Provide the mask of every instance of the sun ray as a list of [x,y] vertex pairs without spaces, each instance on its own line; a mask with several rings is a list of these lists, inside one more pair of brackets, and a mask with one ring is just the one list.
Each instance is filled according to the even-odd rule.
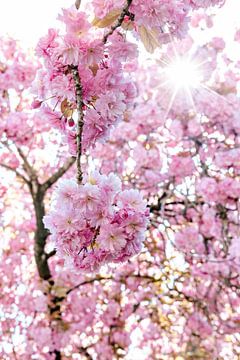
[[197,110],[194,95],[198,93],[200,89],[204,89],[204,91],[208,91],[211,95],[223,99],[228,102],[225,98],[220,95],[204,84],[204,65],[209,63],[209,59],[198,59],[192,53],[184,54],[179,53],[175,42],[171,41],[172,51],[172,55],[167,54],[166,57],[170,60],[162,59],[158,60],[162,65],[160,72],[160,82],[156,88],[161,88],[161,99],[167,99],[168,104],[166,108],[166,112],[164,117],[164,121],[166,120],[178,94],[186,98],[186,101],[196,114]]
[[169,101],[169,102],[166,112],[164,116],[164,122],[165,122],[168,116],[173,104],[178,91],[179,90],[175,87],[174,91],[173,92]]
[[195,106],[194,100],[192,94],[192,93],[188,87],[186,87],[186,92],[187,92],[192,106],[195,113],[197,113],[196,104]]
[[165,61],[161,59],[158,59],[158,63],[159,62],[165,65],[165,66],[169,66],[170,64],[170,62]]
[[196,68],[201,68],[204,64],[209,63],[209,59],[207,59],[201,62],[196,62]]
[[200,84],[200,87],[204,89],[209,92],[212,96],[219,98],[224,101],[231,105],[233,104],[225,97],[213,90],[208,86],[204,84]]

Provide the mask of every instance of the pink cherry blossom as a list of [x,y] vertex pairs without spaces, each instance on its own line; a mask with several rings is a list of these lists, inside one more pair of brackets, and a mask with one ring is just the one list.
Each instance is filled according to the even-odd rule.
[[[119,179],[114,175],[105,176],[95,172],[88,176],[84,185],[78,185],[72,180],[66,180],[61,182],[58,189],[53,195],[52,209],[44,219],[45,226],[51,231],[54,240],[59,251],[68,258],[67,262],[71,261],[72,266],[76,269],[84,269],[89,272],[89,267],[95,269],[103,263],[111,261],[125,261],[132,256],[138,253],[140,250],[146,228],[148,214],[145,203],[137,190],[129,190],[121,191],[121,184]],[[95,258],[95,251],[102,255]],[[93,265],[89,264],[89,258],[93,260]]]

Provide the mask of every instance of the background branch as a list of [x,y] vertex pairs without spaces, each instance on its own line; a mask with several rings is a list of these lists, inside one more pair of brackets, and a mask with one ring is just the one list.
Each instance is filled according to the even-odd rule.
[[45,192],[61,177],[65,174],[74,163],[76,159],[75,157],[70,157],[72,158],[67,159],[63,166],[58,169],[51,177],[42,184],[42,190]]
[[90,284],[96,281],[109,280],[113,279],[110,277],[106,278],[108,277],[97,277],[89,280],[87,280],[78,284],[72,288],[71,288],[66,292],[66,296],[67,295],[72,292],[72,291],[77,289],[82,286],[88,284]]
[[1,162],[0,166],[15,173],[17,177],[21,178],[23,181],[29,185],[30,182],[29,181],[26,177],[17,171],[16,169],[9,166],[5,164],[2,164]]
[[27,158],[21,149],[21,148],[16,147],[18,153],[21,158],[22,158],[24,166],[23,164],[23,166],[26,172],[32,181],[37,181],[37,174],[35,170],[31,164],[29,162]]

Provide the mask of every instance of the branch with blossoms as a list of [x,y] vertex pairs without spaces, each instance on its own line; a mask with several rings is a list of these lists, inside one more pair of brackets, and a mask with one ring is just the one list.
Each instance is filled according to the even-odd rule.
[[81,166],[82,146],[82,137],[84,122],[84,111],[83,94],[83,90],[77,66],[72,66],[71,69],[75,86],[76,96],[77,112],[78,116],[77,123],[76,135],[77,143],[77,153],[76,157],[77,171],[77,183],[82,184],[83,174]]
[[[71,65],[70,68],[72,73],[75,86],[76,96],[77,111],[78,115],[76,132],[77,148],[76,162],[77,166],[77,180],[78,184],[82,184],[83,174],[81,166],[82,146],[82,138],[84,122],[84,112],[83,91],[82,84],[77,66]],[[129,13],[129,9],[133,0],[128,0],[115,24],[113,25],[108,33],[104,35],[103,41],[104,45],[107,41],[109,36],[111,36],[117,28],[121,26],[123,22],[126,15],[134,15]],[[77,9],[80,7],[80,2],[75,4]]]
[[[111,127],[124,118],[125,112],[132,106],[135,90],[130,77],[124,72],[123,65],[126,61],[129,53],[131,59],[136,53],[136,45],[126,43],[124,39],[117,36],[117,49],[112,38],[111,43],[106,45],[99,37],[100,32],[96,29],[97,40],[92,41],[90,35],[93,30],[85,14],[72,9],[65,10],[60,18],[65,23],[67,32],[64,38],[55,33],[49,32],[47,38],[40,40],[37,51],[43,56],[48,73],[51,79],[59,78],[69,83],[69,88],[64,90],[64,95],[56,93],[57,102],[54,108],[61,111],[60,121],[65,120],[64,130],[70,143],[72,155],[76,156],[77,170],[77,178],[76,182],[69,180],[62,182],[57,190],[56,203],[44,219],[45,227],[49,229],[61,257],[66,258],[67,252],[76,270],[93,271],[105,263],[125,261],[139,252],[146,227],[148,215],[146,204],[138,190],[122,190],[121,180],[113,174],[103,175],[96,171],[84,177],[81,161],[82,155],[87,153],[92,146],[98,141],[106,138]],[[122,22],[131,5],[129,0],[126,5],[116,18],[116,24],[112,27],[108,36],[113,35],[115,30]],[[68,232],[72,234],[74,226],[79,240],[77,247],[72,248],[73,235],[67,237]],[[50,83],[48,88],[44,89],[44,98],[55,102],[52,94],[47,91],[51,88]],[[119,53],[119,46],[126,46],[126,52]],[[46,108],[45,101],[40,99],[41,104],[45,114]],[[74,120],[75,112],[78,113]],[[56,221],[57,217],[61,222]]]
[[104,45],[107,41],[109,36],[111,36],[117,28],[121,26],[125,18],[125,16],[128,16],[130,20],[134,20],[134,14],[130,13],[129,10],[130,7],[132,3],[132,0],[127,0],[126,4],[122,10],[122,11],[116,22],[111,28],[104,36],[103,41]]

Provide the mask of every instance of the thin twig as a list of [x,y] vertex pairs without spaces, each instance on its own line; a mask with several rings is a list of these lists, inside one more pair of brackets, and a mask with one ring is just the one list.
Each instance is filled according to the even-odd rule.
[[31,164],[29,162],[26,155],[23,152],[21,148],[17,147],[16,148],[20,157],[22,158],[23,162],[23,166],[25,170],[30,178],[30,180],[36,181],[37,183],[37,174],[35,170]]
[[96,278],[95,278],[88,280],[82,282],[78,284],[72,288],[69,289],[66,293],[67,296],[70,293],[74,290],[75,290],[84,285],[94,283],[95,281],[110,280],[113,278],[109,277],[98,277]]
[[1,166],[15,173],[17,177],[21,178],[25,183],[29,184],[30,182],[25,176],[20,173],[15,169],[5,164],[2,164],[1,162],[0,166]]
[[126,15],[132,15],[129,13],[129,9],[132,3],[132,0],[127,0],[127,2],[118,18],[116,22],[111,28],[108,33],[104,36],[103,41],[104,45],[107,41],[109,36],[112,35],[115,30],[122,25],[123,22]]

